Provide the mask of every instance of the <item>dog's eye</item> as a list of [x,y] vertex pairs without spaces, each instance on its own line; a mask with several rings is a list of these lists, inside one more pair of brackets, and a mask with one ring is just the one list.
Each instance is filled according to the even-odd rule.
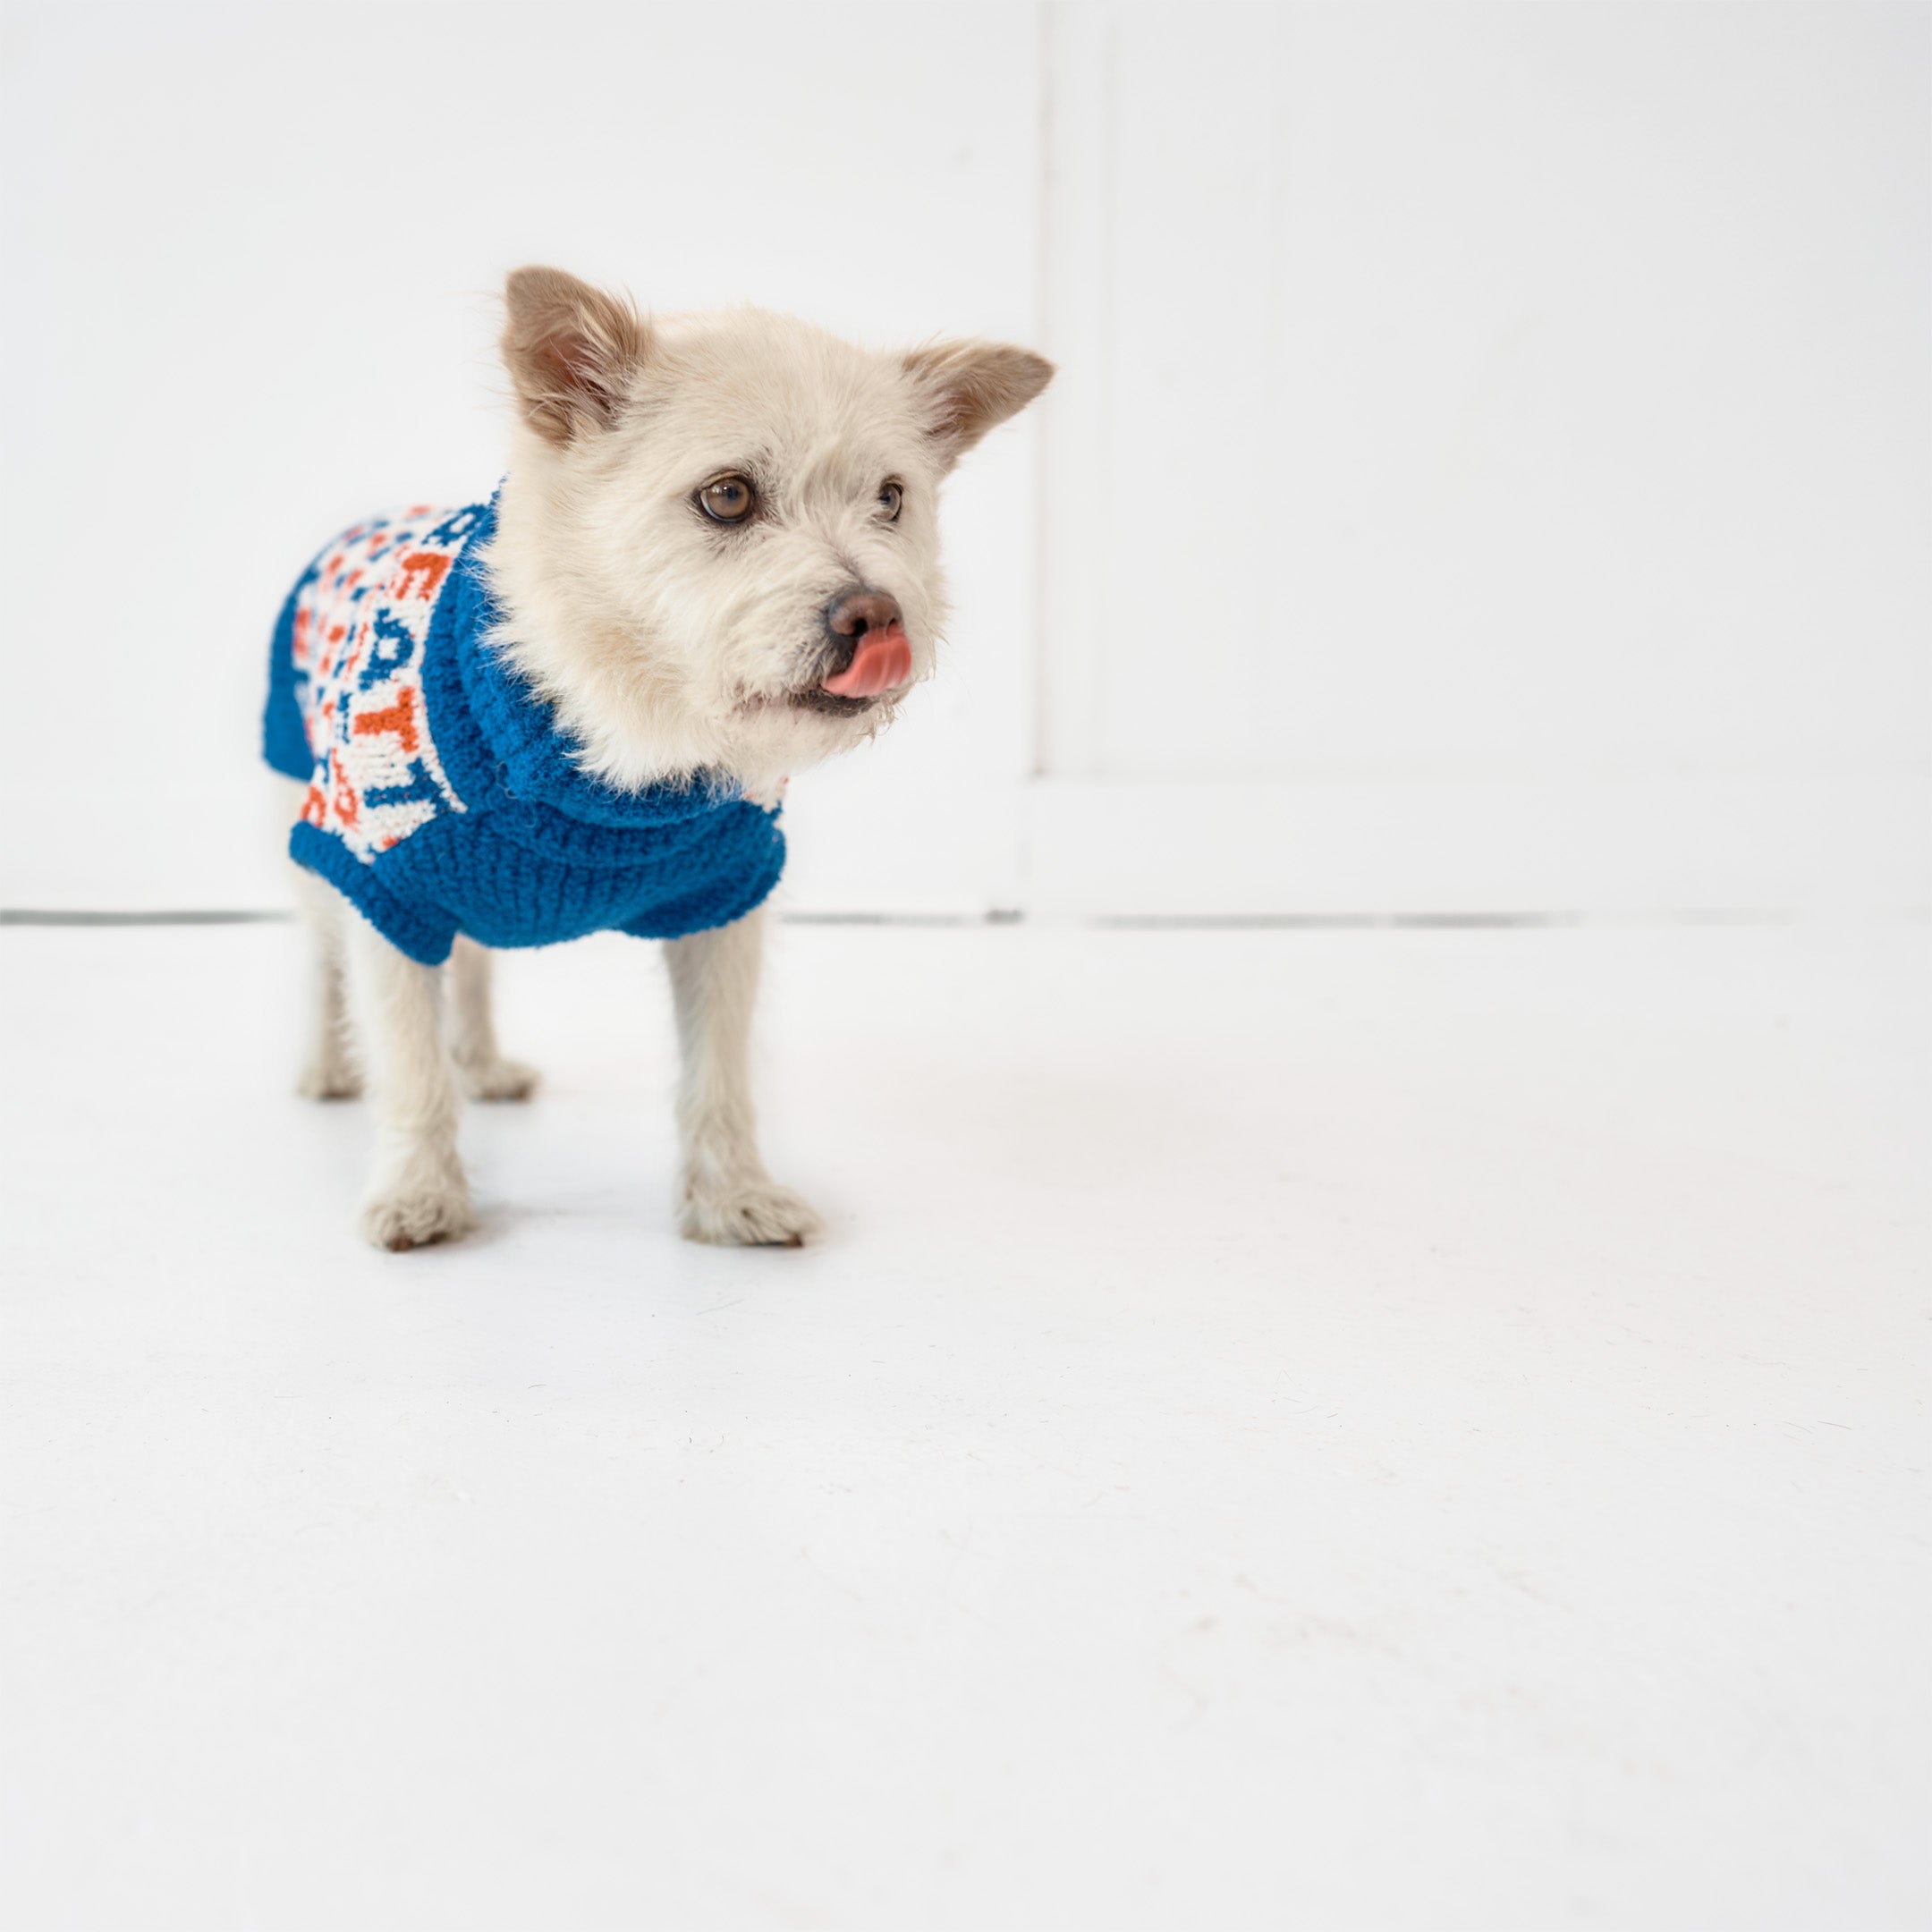
[[719,478],[702,487],[698,496],[699,507],[712,520],[723,523],[741,523],[750,513],[755,505],[756,496],[752,484],[746,477],[735,474]]
[[887,521],[897,521],[902,505],[903,493],[902,485],[896,481],[886,481],[880,489],[878,498]]

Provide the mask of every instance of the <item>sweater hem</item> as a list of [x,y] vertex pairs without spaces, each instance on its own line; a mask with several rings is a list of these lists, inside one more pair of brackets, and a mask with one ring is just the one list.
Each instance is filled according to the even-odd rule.
[[301,586],[298,584],[284,603],[275,629],[271,649],[269,688],[263,717],[262,747],[265,761],[278,773],[301,782],[311,778],[317,762],[309,743],[298,692],[297,674],[292,658],[295,610]]
[[662,905],[623,922],[615,928],[634,938],[665,940],[681,938],[728,927],[749,916],[768,900],[781,880],[785,854],[782,833],[776,839],[775,859],[761,876],[739,894],[724,901],[724,907],[700,907],[689,901]]
[[445,915],[440,919],[431,919],[391,894],[374,876],[372,868],[358,860],[339,840],[302,820],[292,826],[288,852],[292,860],[335,886],[371,926],[407,956],[426,966],[439,966],[448,958],[459,929],[457,922]]

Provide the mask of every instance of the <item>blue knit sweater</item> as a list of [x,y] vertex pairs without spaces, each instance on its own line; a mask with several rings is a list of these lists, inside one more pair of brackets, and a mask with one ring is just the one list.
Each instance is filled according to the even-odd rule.
[[777,884],[785,853],[775,815],[705,779],[622,792],[584,774],[548,708],[489,646],[494,611],[480,556],[496,527],[495,502],[450,512],[419,508],[346,531],[303,573],[284,606],[274,636],[263,750],[271,767],[309,783],[301,818],[291,831],[290,856],[338,887],[401,951],[428,965],[445,960],[459,932],[491,946],[544,945],[610,928],[645,937],[674,937],[728,924],[758,906]]

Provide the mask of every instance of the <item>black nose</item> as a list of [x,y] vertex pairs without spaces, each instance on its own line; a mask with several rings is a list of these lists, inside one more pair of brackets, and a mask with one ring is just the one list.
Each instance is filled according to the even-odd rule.
[[894,597],[882,591],[860,589],[840,595],[826,609],[824,619],[827,629],[835,639],[851,640],[854,648],[869,630],[883,630],[902,622],[902,612]]

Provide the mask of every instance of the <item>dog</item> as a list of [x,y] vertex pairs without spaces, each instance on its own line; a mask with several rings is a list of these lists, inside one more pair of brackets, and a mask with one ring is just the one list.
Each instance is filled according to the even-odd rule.
[[292,785],[282,816],[316,958],[313,1037],[300,1090],[326,1099],[372,1089],[379,1140],[360,1228],[377,1247],[398,1251],[462,1235],[475,1220],[456,1140],[462,1098],[523,1099],[537,1075],[499,1051],[490,1010],[490,949],[614,929],[665,941],[680,1041],[681,1233],[701,1242],[798,1246],[821,1229],[819,1216],[764,1167],[749,1089],[749,1036],[760,967],[763,907],[784,864],[776,806],[788,775],[869,740],[932,670],[947,610],[936,521],[941,484],[963,453],[1044,391],[1053,366],[1026,348],[949,340],[883,354],[760,309],[655,318],[558,269],[530,267],[507,277],[502,352],[517,406],[509,467],[493,500],[453,511],[420,507],[348,530],[315,560],[284,606],[272,656],[264,752]]

